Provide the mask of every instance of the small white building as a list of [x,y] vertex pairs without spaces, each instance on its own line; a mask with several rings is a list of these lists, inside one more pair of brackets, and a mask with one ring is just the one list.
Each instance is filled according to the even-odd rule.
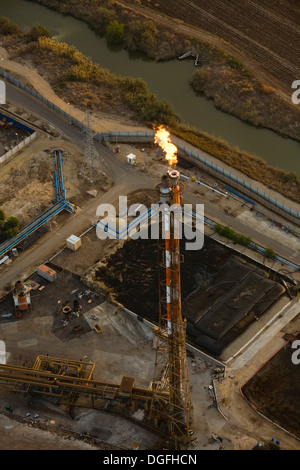
[[78,237],[74,235],[71,235],[66,241],[67,247],[72,250],[75,251],[81,246],[81,238]]
[[136,163],[136,155],[132,153],[131,153],[127,155],[127,164],[128,162],[131,166],[132,165]]

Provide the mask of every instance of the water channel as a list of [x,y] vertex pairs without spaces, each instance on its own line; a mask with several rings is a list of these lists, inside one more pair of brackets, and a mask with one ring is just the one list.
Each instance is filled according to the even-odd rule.
[[133,54],[119,47],[108,47],[104,38],[99,38],[85,23],[70,16],[66,16],[30,1],[22,0],[0,0],[0,16],[7,16],[17,24],[22,29],[39,23],[49,29],[55,39],[71,44],[101,66],[116,75],[141,78],[147,83],[148,89],[162,101],[166,101],[172,107],[183,123],[223,139],[232,145],[260,157],[273,166],[300,174],[300,144],[291,139],[286,139],[269,130],[256,128],[243,122],[237,118],[221,111],[216,108],[212,101],[200,96],[196,95],[189,84],[189,80],[196,67],[191,59],[165,61],[157,63],[140,54]]

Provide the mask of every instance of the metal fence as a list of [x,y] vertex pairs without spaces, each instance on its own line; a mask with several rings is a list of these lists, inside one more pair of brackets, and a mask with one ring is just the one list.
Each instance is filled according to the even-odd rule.
[[[299,222],[300,220],[300,212],[288,206],[257,187],[249,183],[233,173],[216,164],[200,153],[202,151],[196,152],[178,143],[176,137],[174,137],[173,141],[181,152],[191,158],[197,161],[207,168],[212,170],[219,175],[224,177],[233,184],[238,185],[243,188],[248,194],[255,195],[262,200],[279,209],[284,213],[289,215]],[[154,133],[150,131],[148,132],[114,132],[98,134],[98,139],[103,138],[101,139],[119,142],[124,141],[136,141],[137,139],[140,141],[153,141]]]
[[0,157],[0,166],[5,162],[10,159],[13,155],[23,148],[37,138],[37,134],[35,131],[34,133],[27,137],[22,141],[4,154]]
[[[261,190],[255,186],[247,182],[233,173],[214,163],[198,152],[193,151],[186,147],[178,143],[178,148],[186,155],[196,160],[208,168],[225,177],[229,181],[240,186],[250,193],[255,195],[263,201],[267,202],[274,207],[277,208],[285,214],[290,215],[294,220],[299,221],[300,219],[300,212],[299,212],[276,199],[269,194]],[[31,88],[24,84],[4,70],[0,69],[0,76],[24,90],[33,96],[39,99],[50,107],[64,116],[71,122],[82,130],[86,130],[86,126],[81,122],[76,119],[48,100]],[[146,142],[153,141],[154,131],[139,132],[109,132],[97,133],[94,138],[101,142],[107,140],[111,140],[122,141],[120,140]]]
[[233,182],[238,184],[253,194],[257,196],[290,215],[300,220],[300,213],[294,209],[284,204],[273,197],[269,194],[261,190],[255,186],[247,182],[233,173],[212,162],[203,156],[179,144],[179,148],[187,155],[195,159],[222,175],[226,177]]
[[87,127],[83,123],[79,121],[66,112],[34,90],[17,79],[2,69],[0,69],[0,75],[5,79],[11,83],[17,86],[36,98],[40,100],[48,106],[54,110],[61,114],[74,124],[84,130]]

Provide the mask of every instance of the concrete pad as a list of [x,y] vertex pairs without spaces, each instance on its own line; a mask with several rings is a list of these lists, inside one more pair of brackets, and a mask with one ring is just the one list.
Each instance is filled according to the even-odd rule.
[[0,327],[0,334],[3,338],[4,335],[6,338],[11,335],[16,335],[18,331],[18,322],[8,322],[10,323],[2,324]]
[[[300,309],[300,305],[297,299],[291,302],[287,309],[278,313],[278,318],[274,321],[275,322],[265,326],[264,330],[250,346],[239,356],[236,359],[230,367],[232,370],[239,369],[249,362],[250,359],[261,350],[264,345],[266,344],[280,332],[284,326],[290,322],[299,313]],[[277,350],[280,342],[282,346],[285,342],[284,339],[279,339],[277,343]]]
[[249,225],[255,227],[260,227],[260,232],[263,233],[268,234],[270,237],[279,242],[284,246],[288,246],[289,248],[297,250],[298,253],[300,249],[300,243],[299,239],[295,236],[283,230],[278,227],[273,226],[268,220],[262,220],[257,218],[253,213],[249,212],[244,212],[239,214],[237,218],[245,222]]
[[51,332],[53,323],[53,317],[51,316],[45,316],[47,317],[43,317],[35,318],[33,321],[33,327],[35,331],[42,335],[45,335]]
[[150,382],[153,378],[154,366],[154,356],[153,358],[153,362],[149,361],[149,357],[146,361],[144,354],[141,352],[139,358],[134,350],[132,355],[130,355],[125,352],[115,353],[95,349],[90,359],[95,363],[96,369],[100,374],[99,380],[120,384],[123,376],[131,377],[135,379],[135,386],[138,386],[148,388]]
[[19,348],[24,348],[28,347],[37,346],[38,344],[38,342],[36,338],[32,338],[32,339],[23,340],[18,342],[17,344]]
[[139,321],[135,316],[116,306],[107,302],[106,302],[90,310],[86,313],[84,315],[92,329],[97,322],[102,328],[104,327],[112,332],[114,330],[124,337],[124,339],[134,345],[141,344],[148,341],[153,338],[152,328],[149,324]]

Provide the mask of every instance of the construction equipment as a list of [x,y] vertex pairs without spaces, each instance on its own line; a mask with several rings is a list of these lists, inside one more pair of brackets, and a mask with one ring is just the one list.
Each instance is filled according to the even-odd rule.
[[94,329],[98,334],[102,332],[102,328],[98,325],[100,324],[95,324],[94,327]]

